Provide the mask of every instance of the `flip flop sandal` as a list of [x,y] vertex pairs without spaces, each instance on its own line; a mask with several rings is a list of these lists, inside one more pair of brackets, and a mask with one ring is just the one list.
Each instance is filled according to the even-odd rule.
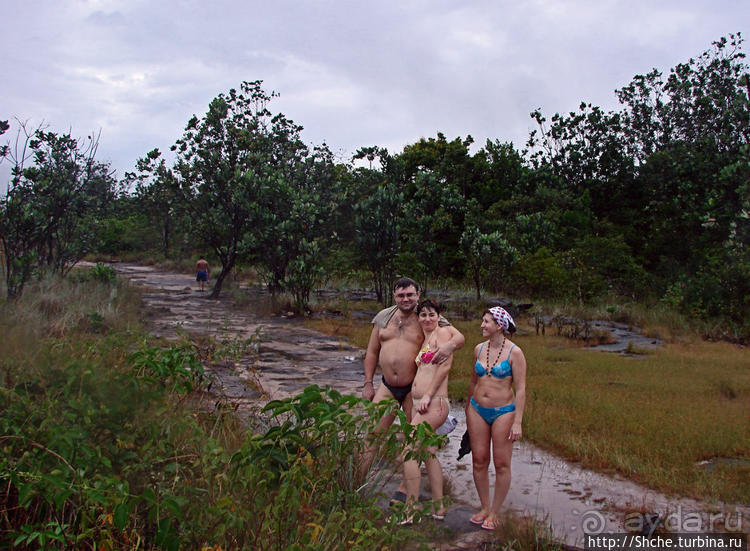
[[482,514],[478,513],[474,515],[469,519],[470,523],[481,526],[484,522],[486,518],[486,516],[482,516],[480,515]]
[[482,524],[481,523],[481,528],[485,530],[492,531],[496,530],[499,526],[499,520],[495,519],[494,521],[488,521],[486,518]]

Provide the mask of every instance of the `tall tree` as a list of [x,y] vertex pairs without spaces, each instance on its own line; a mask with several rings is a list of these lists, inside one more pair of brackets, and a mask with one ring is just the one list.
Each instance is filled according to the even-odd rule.
[[661,72],[655,69],[645,75],[636,75],[630,84],[615,92],[624,109],[621,113],[623,131],[627,139],[628,153],[642,164],[655,152],[676,143],[694,143],[711,142],[719,152],[737,152],[742,145],[750,142],[750,75],[742,48],[743,39],[740,32],[713,42],[712,47],[698,57],[671,69],[666,80]]
[[[290,156],[280,165],[275,179],[271,181],[272,187],[262,188],[260,222],[247,236],[263,271],[270,290],[274,293],[285,289],[290,264],[299,254],[306,257],[305,265],[312,271],[312,259],[321,259],[320,254],[311,255],[310,251],[318,251],[331,232],[330,220],[338,202],[336,192],[332,156],[327,147],[316,148],[311,153],[297,137],[296,147],[286,147],[286,154]],[[287,281],[299,282],[308,280],[294,276]]]
[[624,236],[626,243],[649,269],[660,274],[667,284],[683,273],[695,273],[695,268],[716,254],[738,225],[738,213],[742,212],[741,188],[736,179],[723,177],[728,166],[733,166],[750,139],[750,72],[741,48],[742,39],[740,33],[714,42],[712,49],[673,68],[666,78],[657,70],[635,77],[629,85],[616,92],[623,107],[619,112],[604,113],[597,107],[582,103],[578,112],[552,116],[550,126],[539,111],[532,113],[540,129],[531,135],[529,146],[537,148],[532,157],[538,168],[551,169],[564,190],[573,197],[588,193],[592,212],[600,229],[609,228],[609,237]]
[[273,117],[267,106],[276,93],[267,94],[261,87],[261,81],[242,82],[239,92],[232,88],[228,94],[220,94],[210,103],[208,112],[201,120],[194,116],[189,122],[182,138],[171,148],[178,153],[174,171],[179,185],[178,190],[181,204],[189,214],[194,229],[203,243],[213,249],[222,266],[221,271],[215,280],[212,298],[218,297],[224,281],[242,254],[257,254],[261,241],[254,232],[268,213],[264,211],[263,196],[277,188],[277,182],[283,179],[304,149],[298,138],[301,128],[280,114]]
[[481,298],[481,290],[491,285],[496,289],[503,287],[507,288],[506,278],[519,259],[519,255],[515,248],[497,231],[487,234],[480,231],[478,227],[474,226],[466,229],[461,237],[460,244],[467,262],[467,270],[475,285],[477,301]]
[[354,240],[360,260],[369,270],[372,275],[378,301],[385,306],[390,297],[389,290],[395,274],[395,260],[401,246],[401,223],[403,202],[404,198],[402,193],[398,192],[393,184],[385,183],[370,196],[364,199],[355,206],[354,228],[355,228]]
[[177,210],[180,206],[176,180],[173,172],[167,165],[165,160],[158,149],[154,149],[136,162],[136,172],[126,173],[125,182],[130,187],[135,186],[135,200],[142,211],[160,231],[162,251],[165,257],[169,256],[173,230],[179,215]]

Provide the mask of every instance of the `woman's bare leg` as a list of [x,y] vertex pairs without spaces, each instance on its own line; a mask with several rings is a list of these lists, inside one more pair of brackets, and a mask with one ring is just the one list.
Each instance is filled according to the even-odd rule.
[[470,519],[474,523],[480,523],[491,513],[491,507],[488,470],[490,458],[491,431],[489,426],[470,404],[467,408],[466,420],[471,442],[471,451],[474,482],[477,490],[481,506],[481,510]]
[[[366,480],[368,474],[374,460],[377,450],[374,441],[374,435],[386,429],[392,425],[395,419],[395,414],[386,414],[380,420],[372,435],[367,436],[368,441],[359,465],[359,475],[362,481]],[[389,398],[393,398],[392,394],[382,382],[373,398],[373,403],[378,403]]]
[[511,460],[514,441],[507,439],[515,417],[515,412],[509,412],[496,419],[492,426],[492,439],[493,459],[495,470],[495,485],[492,503],[492,509],[485,522],[485,526],[489,528],[496,528],[499,523],[499,512],[508,492],[511,481]]
[[[438,398],[431,401],[429,408],[425,413],[412,412],[411,425],[416,426],[426,421],[435,429],[444,423],[447,417],[449,408],[445,399]],[[418,499],[421,481],[421,474],[418,461],[410,459],[404,461],[404,480],[407,497],[407,504],[417,503]],[[442,472],[441,467],[434,454],[436,450],[430,449],[432,456],[426,462],[429,478],[434,500],[439,476],[439,488],[440,497],[442,501]],[[429,461],[433,461],[432,466]]]

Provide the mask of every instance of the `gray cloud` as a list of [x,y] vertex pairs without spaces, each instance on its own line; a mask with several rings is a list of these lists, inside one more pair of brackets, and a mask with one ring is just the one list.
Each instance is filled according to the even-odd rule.
[[166,151],[180,135],[191,114],[203,115],[210,99],[246,80],[263,79],[265,88],[282,94],[270,105],[305,127],[304,138],[314,144],[324,141],[347,157],[363,145],[382,145],[395,152],[408,143],[443,132],[450,138],[472,134],[481,146],[487,138],[513,142],[521,148],[533,126],[528,113],[537,107],[549,114],[574,110],[583,99],[610,110],[617,107],[614,90],[628,83],[633,76],[656,67],[663,71],[708,49],[712,41],[742,29],[750,19],[750,4],[741,0],[651,2],[635,0],[442,1],[414,0],[376,2],[290,1],[268,2],[224,0],[214,2],[118,0],[12,2],[2,9],[3,29],[0,42],[6,52],[0,118],[46,120],[53,129],[81,136],[101,128],[100,160],[111,160],[119,174],[132,169],[137,158],[156,146]]

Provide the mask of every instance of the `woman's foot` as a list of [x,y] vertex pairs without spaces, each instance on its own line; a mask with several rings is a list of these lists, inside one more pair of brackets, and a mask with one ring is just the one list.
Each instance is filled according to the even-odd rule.
[[445,519],[445,506],[443,497],[432,501],[432,515],[431,513],[432,518],[436,520],[441,521]]
[[469,520],[472,524],[478,525],[482,525],[485,520],[487,517],[487,513],[483,512],[485,511],[480,511],[471,517]]
[[490,513],[484,520],[481,525],[481,529],[492,531],[496,530],[499,526],[500,522],[498,516],[494,513]]
[[419,511],[416,506],[414,502],[407,502],[402,510],[403,518],[398,524],[401,526],[412,526],[415,522],[421,518]]

